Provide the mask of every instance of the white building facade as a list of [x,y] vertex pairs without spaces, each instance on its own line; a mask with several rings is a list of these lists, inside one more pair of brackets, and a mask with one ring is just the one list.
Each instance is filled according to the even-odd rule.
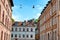
[[26,27],[22,26],[13,26],[12,29],[11,36],[11,40],[35,40],[35,27],[33,27],[27,26],[29,27],[25,26]]

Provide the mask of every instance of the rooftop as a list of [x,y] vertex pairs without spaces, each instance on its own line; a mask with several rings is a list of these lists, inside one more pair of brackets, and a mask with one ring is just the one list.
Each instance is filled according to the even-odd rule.
[[48,2],[41,13],[42,14],[50,3],[51,3],[51,0],[49,1]]
[[14,6],[13,1],[14,0],[10,0],[12,6]]
[[35,27],[36,25],[36,23],[32,20],[27,20],[29,21],[20,22],[16,22],[11,26],[28,26],[31,27],[29,26],[33,27],[31,26]]

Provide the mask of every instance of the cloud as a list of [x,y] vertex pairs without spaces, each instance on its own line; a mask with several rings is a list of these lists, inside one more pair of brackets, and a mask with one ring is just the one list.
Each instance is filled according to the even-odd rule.
[[23,16],[21,14],[23,13],[20,13],[19,8],[19,6],[14,5],[16,6],[12,7],[13,11],[12,18],[16,21],[22,21]]
[[22,17],[21,16],[13,15],[12,18],[16,21],[20,21],[20,19],[18,19]]
[[42,14],[39,13],[37,13],[35,17],[36,19]]
[[38,10],[42,10],[44,7],[40,5],[36,5],[36,7]]

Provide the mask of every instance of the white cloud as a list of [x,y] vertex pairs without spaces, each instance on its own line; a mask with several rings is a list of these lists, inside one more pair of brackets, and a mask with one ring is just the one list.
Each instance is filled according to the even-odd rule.
[[16,21],[21,21],[22,20],[23,22],[22,18],[24,18],[20,15],[21,16],[17,15],[13,15],[12,18]]
[[19,10],[19,6],[16,6],[16,5],[11,9],[13,9],[13,13],[12,18],[16,21],[24,21],[22,19],[23,17],[20,12]]
[[13,9],[21,7],[18,5],[19,6],[15,5],[13,5],[15,6],[11,8]]
[[39,10],[43,9],[45,7],[38,5],[36,5],[36,8]]
[[35,17],[36,19],[42,14],[39,13],[37,13]]

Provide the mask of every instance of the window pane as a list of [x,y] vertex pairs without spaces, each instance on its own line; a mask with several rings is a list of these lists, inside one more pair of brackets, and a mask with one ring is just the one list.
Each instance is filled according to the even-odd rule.
[[29,31],[28,27],[27,30],[28,31]]
[[15,28],[15,31],[17,31],[17,28]]
[[4,22],[4,12],[3,10],[2,19],[3,24]]
[[33,35],[31,35],[31,38],[33,38]]
[[13,27],[12,30],[13,32]]
[[13,37],[13,34],[11,34],[11,37]]
[[31,30],[32,31],[33,31],[32,27]]
[[23,31],[25,31],[25,28],[23,28]]
[[25,36],[26,35],[23,35],[23,39]]
[[49,32],[48,34],[48,40],[49,40]]
[[3,39],[3,30],[1,33],[1,40]]
[[15,37],[17,37],[17,34],[15,34]]
[[21,38],[21,34],[19,34],[19,38]]
[[27,34],[27,39],[29,37]]
[[21,28],[19,28],[19,31],[21,31]]

